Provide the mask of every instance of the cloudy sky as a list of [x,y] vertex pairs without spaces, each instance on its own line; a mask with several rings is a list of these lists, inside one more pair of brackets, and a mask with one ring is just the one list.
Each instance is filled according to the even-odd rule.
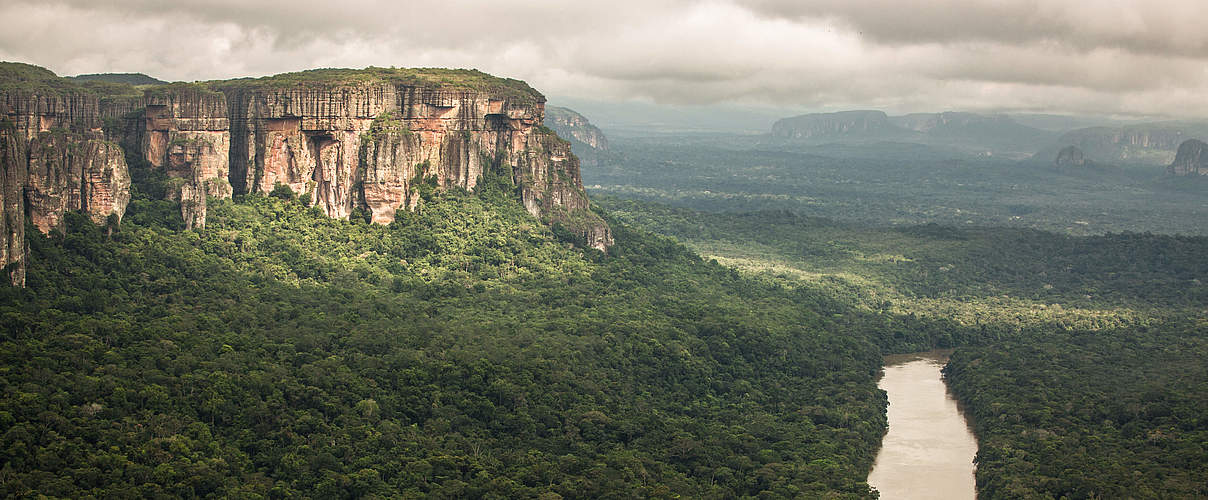
[[549,95],[606,100],[635,99],[665,104],[728,104],[774,106],[797,110],[876,108],[892,111],[981,110],[1069,112],[1208,118],[1208,5],[1202,0],[751,0],[688,1],[628,0],[591,1],[341,0],[0,0],[0,59],[43,65],[62,75],[97,72],[143,72],[165,80],[192,80],[264,75],[316,67],[415,66],[468,67],[525,80]]

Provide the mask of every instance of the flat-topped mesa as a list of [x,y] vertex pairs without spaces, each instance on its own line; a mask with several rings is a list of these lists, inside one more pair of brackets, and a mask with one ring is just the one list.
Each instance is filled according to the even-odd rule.
[[856,110],[828,113],[816,113],[781,119],[775,122],[772,129],[772,136],[787,139],[808,139],[850,134],[873,134],[894,131],[895,127],[885,112],[874,110]]
[[455,187],[473,191],[484,172],[502,168],[519,187],[527,211],[548,223],[558,222],[584,236],[591,245],[602,250],[613,243],[606,224],[588,210],[577,161],[568,149],[554,145],[557,136],[542,126],[545,97],[522,82],[497,78],[476,71],[427,69],[420,70],[371,68],[364,70],[316,70],[258,79],[207,83],[225,94],[231,130],[230,183],[235,193],[270,193],[278,183],[299,194],[308,194],[313,204],[332,217],[347,218],[357,207],[368,210],[374,223],[389,223],[397,210],[415,208],[419,183],[431,179],[442,188]]
[[0,156],[4,170],[1,178],[0,261],[15,284],[24,283],[24,218],[28,215],[42,232],[60,228],[65,210],[82,210],[99,223],[123,215],[130,196],[125,153],[176,179],[166,197],[179,200],[186,228],[204,227],[207,196],[223,198],[245,193],[267,194],[282,183],[333,217],[345,218],[358,209],[368,210],[374,223],[390,223],[396,210],[416,207],[420,182],[473,191],[484,172],[506,174],[517,186],[522,203],[533,216],[575,232],[590,246],[604,250],[613,243],[607,223],[590,211],[580,177],[578,160],[554,133],[543,126],[545,98],[522,81],[494,77],[474,70],[412,69],[314,70],[255,79],[134,86],[128,84],[64,79],[45,69],[19,63],[0,63]]
[[1168,172],[1173,175],[1185,176],[1196,175],[1208,175],[1208,144],[1196,139],[1188,139],[1179,145],[1174,161],[1168,167]]

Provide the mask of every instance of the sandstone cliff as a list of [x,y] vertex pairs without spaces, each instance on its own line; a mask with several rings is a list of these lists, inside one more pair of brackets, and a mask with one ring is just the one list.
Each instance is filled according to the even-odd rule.
[[11,121],[6,121],[0,125],[0,211],[0,263],[8,280],[14,285],[23,286],[25,281],[25,258],[24,187],[28,179],[25,140]]
[[589,210],[577,159],[567,143],[543,125],[546,98],[523,82],[498,78],[475,71],[427,69],[316,70],[264,78],[136,87],[108,82],[81,82],[59,78],[40,67],[0,62],[0,111],[4,112],[3,191],[5,240],[0,261],[14,266],[9,274],[15,283],[23,280],[23,218],[28,215],[42,232],[59,228],[65,211],[82,209],[98,222],[122,216],[130,196],[126,157],[164,172],[172,181],[167,197],[179,201],[186,228],[204,228],[207,197],[228,198],[235,194],[270,193],[278,183],[288,186],[331,217],[346,218],[356,209],[368,210],[374,222],[389,223],[398,209],[415,209],[420,182],[473,191],[485,172],[499,172],[511,178],[527,211],[548,224],[558,224],[578,234],[589,245],[604,251],[613,243],[608,225]]
[[130,179],[122,147],[105,139],[104,123],[129,108],[131,103],[130,87],[101,83],[86,85],[67,81],[42,68],[22,64],[4,63],[0,66],[0,176],[3,215],[0,219],[0,229],[4,234],[0,247],[0,259],[11,283],[23,286],[25,273],[24,221],[26,217],[42,232],[60,229],[66,211],[82,211],[98,223],[107,223],[111,217],[119,222],[130,199]]
[[1178,148],[1177,153],[1173,161],[1168,167],[1169,174],[1184,176],[1191,175],[1208,175],[1208,144],[1196,139],[1190,139],[1183,142]]

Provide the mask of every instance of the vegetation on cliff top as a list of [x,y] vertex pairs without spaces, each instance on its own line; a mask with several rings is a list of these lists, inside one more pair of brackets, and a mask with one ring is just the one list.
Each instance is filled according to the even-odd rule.
[[498,77],[473,69],[417,68],[392,68],[370,67],[359,69],[323,68],[256,78],[245,78],[188,83],[178,82],[168,83],[155,80],[149,84],[131,84],[145,81],[134,74],[128,78],[112,78],[107,75],[82,75],[78,77],[59,77],[48,69],[24,63],[0,62],[0,91],[12,90],[52,94],[67,92],[83,92],[104,95],[141,95],[144,90],[161,93],[176,90],[207,91],[212,92],[225,89],[278,90],[296,88],[328,89],[337,87],[376,84],[434,87],[487,92],[500,97],[536,102],[544,100],[544,96],[521,80]]
[[78,80],[58,76],[48,69],[33,65],[22,63],[0,61],[0,92],[16,91],[46,95],[58,95],[68,93],[93,94],[108,98],[141,95],[143,91],[138,87],[120,82],[100,80]]
[[325,89],[335,87],[374,84],[388,84],[426,87],[430,86],[488,92],[506,97],[537,101],[545,98],[524,81],[498,77],[473,69],[417,68],[394,68],[368,67],[363,69],[323,68],[256,78],[246,78],[210,81],[205,83],[215,88],[274,90],[300,87]]
[[140,85],[158,85],[168,83],[168,82],[154,78],[142,73],[97,73],[95,74],[84,74],[66,77],[67,78],[79,81],[97,81],[139,86]]

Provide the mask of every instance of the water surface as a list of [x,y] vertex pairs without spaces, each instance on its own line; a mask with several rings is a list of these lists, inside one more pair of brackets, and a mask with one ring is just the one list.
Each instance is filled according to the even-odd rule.
[[940,370],[947,361],[948,351],[931,351],[922,353],[885,357],[884,375],[877,385],[888,394],[888,430],[868,481],[881,495],[883,500],[924,499],[948,499],[959,500],[976,498],[973,461],[977,448],[976,441],[955,401],[946,390]]

